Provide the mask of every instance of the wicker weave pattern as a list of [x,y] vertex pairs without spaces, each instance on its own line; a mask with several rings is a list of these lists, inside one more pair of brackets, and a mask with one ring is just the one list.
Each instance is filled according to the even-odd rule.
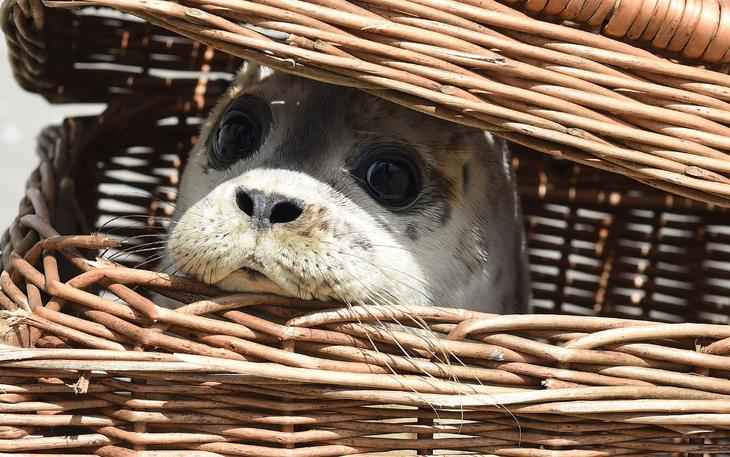
[[47,3],[54,6],[103,5],[118,8],[232,54],[266,63],[279,69],[338,84],[358,86],[389,99],[444,118],[492,130],[509,139],[538,150],[625,175],[661,189],[717,205],[730,206],[729,125],[730,76],[724,73],[677,64],[617,41],[577,29],[535,20],[493,1],[479,2],[480,7],[448,0],[370,0],[360,3],[332,0],[319,4],[297,1],[232,2],[225,0],[207,0],[136,2],[121,0],[105,0],[92,2],[63,1]]
[[[195,91],[215,96],[227,86],[228,81],[225,77],[240,67],[242,60],[178,36],[129,16],[90,11],[83,15],[45,8],[39,0],[19,2],[6,0],[0,6],[0,26],[5,34],[11,66],[16,80],[23,89],[41,94],[52,103],[82,102],[87,103],[103,103],[123,97],[164,93],[168,95],[189,94]],[[212,67],[223,73],[210,73]]]
[[683,56],[693,59],[701,58],[710,62],[730,62],[730,3],[716,0],[676,1],[641,0],[637,1],[615,1],[526,0],[523,6],[525,10],[550,16],[558,16],[562,19],[574,21],[592,26],[602,26],[606,35],[650,42],[653,47],[674,52],[681,52]]

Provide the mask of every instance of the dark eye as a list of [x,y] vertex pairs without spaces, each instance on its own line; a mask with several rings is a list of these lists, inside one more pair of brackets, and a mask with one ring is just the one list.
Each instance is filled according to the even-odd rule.
[[231,107],[223,116],[216,127],[210,139],[209,163],[215,169],[224,169],[236,162],[251,155],[259,149],[265,134],[264,127],[261,117],[253,105],[238,103]]
[[404,207],[413,202],[420,192],[420,187],[415,165],[408,156],[390,152],[375,155],[359,165],[357,174],[370,194],[383,205],[398,208]]

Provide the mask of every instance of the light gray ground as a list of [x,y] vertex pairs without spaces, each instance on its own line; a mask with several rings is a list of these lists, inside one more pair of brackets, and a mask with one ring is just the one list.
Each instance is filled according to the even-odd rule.
[[7,50],[4,37],[0,35],[0,233],[5,230],[16,215],[19,202],[24,192],[24,183],[38,161],[35,152],[35,138],[44,126],[61,122],[64,117],[101,112],[102,107],[98,105],[50,105],[41,96],[23,91],[13,79],[7,57]]

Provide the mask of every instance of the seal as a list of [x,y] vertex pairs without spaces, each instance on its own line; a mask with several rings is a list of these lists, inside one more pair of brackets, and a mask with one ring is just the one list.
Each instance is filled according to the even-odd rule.
[[167,240],[166,256],[177,271],[229,291],[270,292],[308,299],[335,300],[350,304],[407,304],[449,306],[489,312],[510,313],[527,311],[529,290],[522,222],[507,143],[489,133],[429,116],[353,88],[341,87],[249,66],[238,75],[228,92],[206,120],[182,176],[173,226]]

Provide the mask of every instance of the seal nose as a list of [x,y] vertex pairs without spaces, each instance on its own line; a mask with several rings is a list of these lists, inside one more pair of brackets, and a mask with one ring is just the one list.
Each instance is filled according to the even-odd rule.
[[303,213],[303,206],[301,202],[278,194],[264,194],[262,191],[238,188],[235,195],[237,206],[252,219],[252,225],[256,228],[264,228],[279,223],[287,223],[295,220]]

